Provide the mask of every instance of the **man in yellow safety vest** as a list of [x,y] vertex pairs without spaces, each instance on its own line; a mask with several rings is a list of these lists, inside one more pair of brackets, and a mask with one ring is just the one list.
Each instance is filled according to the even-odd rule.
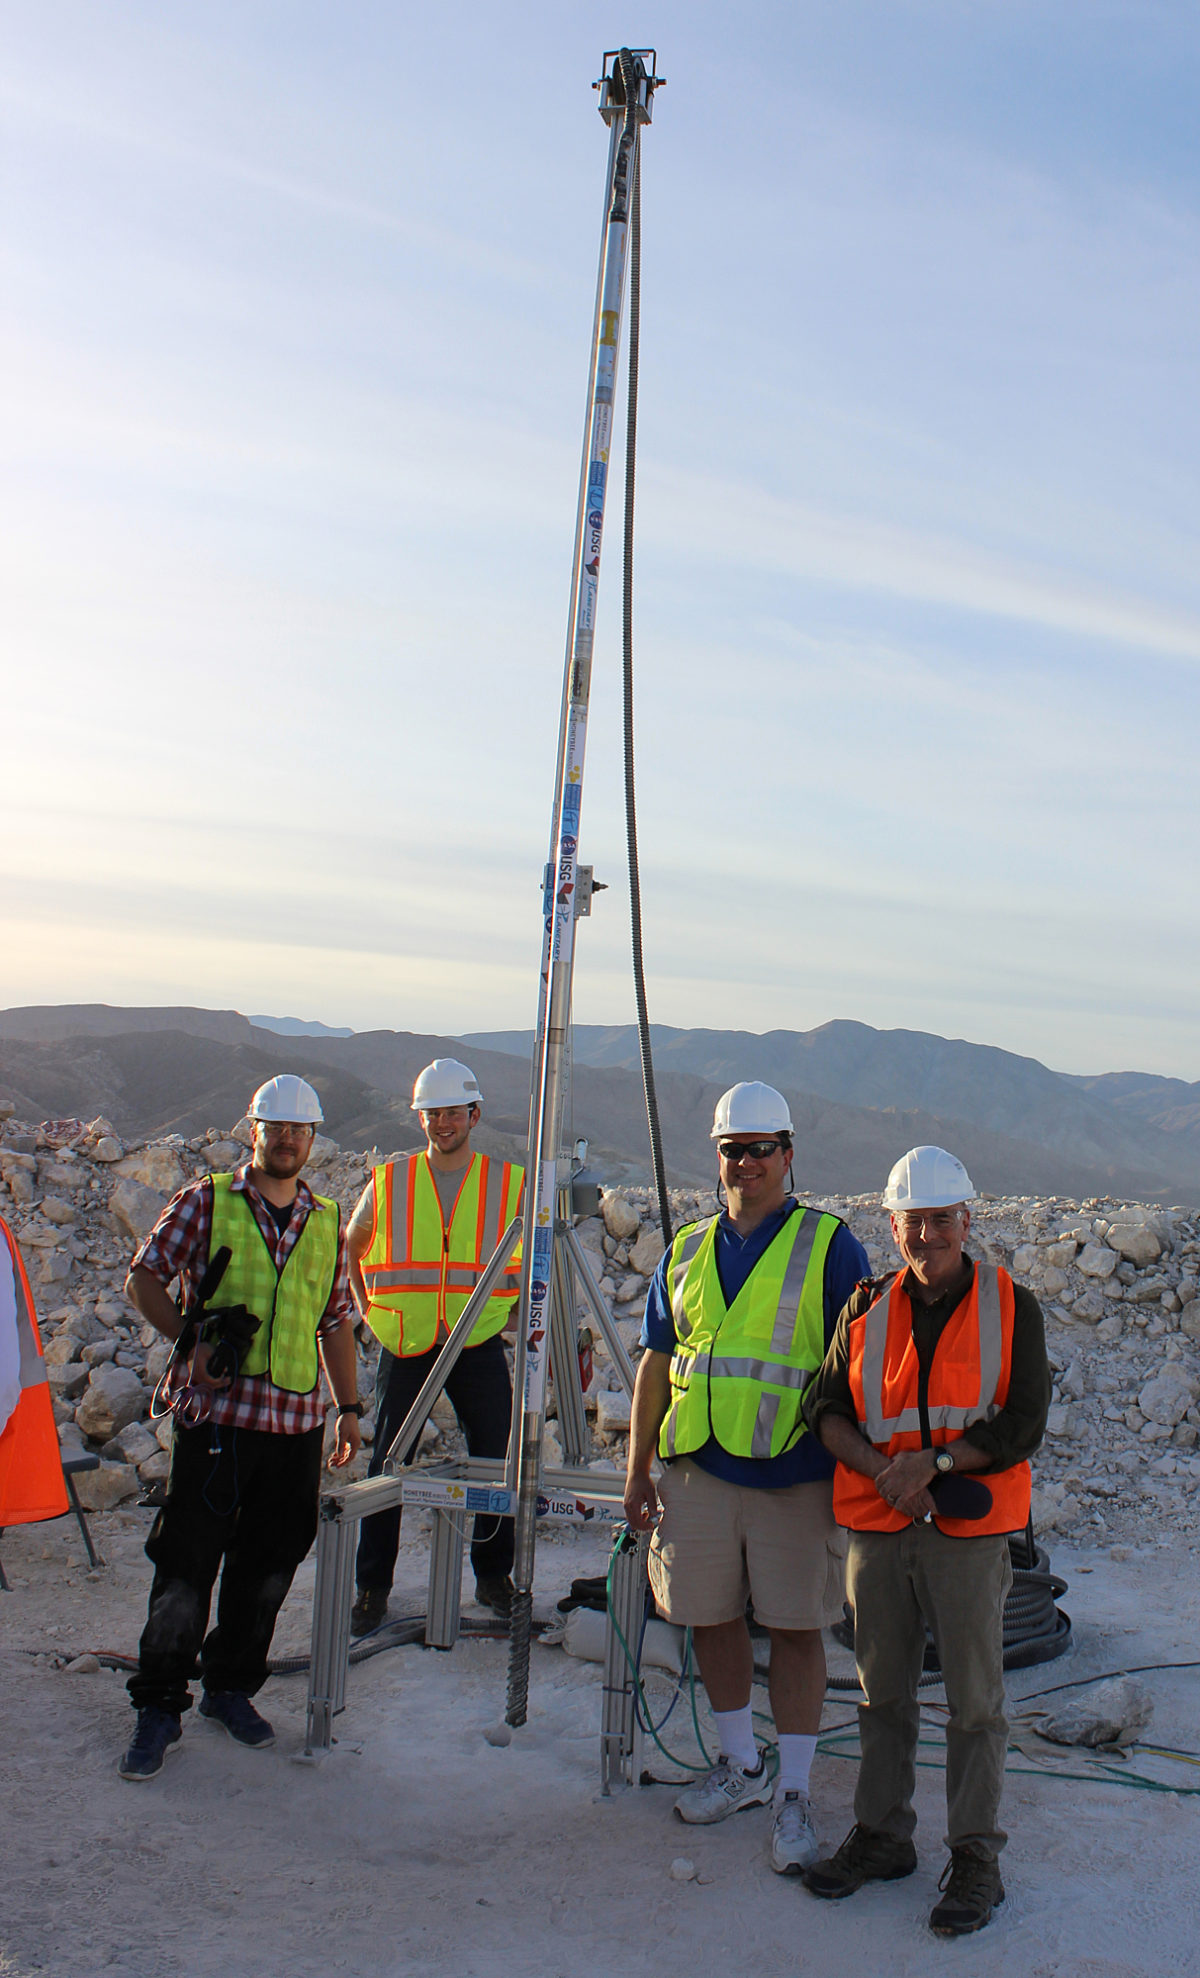
[[[411,1104],[426,1135],[426,1149],[377,1166],[349,1222],[350,1279],[357,1306],[381,1344],[371,1475],[380,1475],[387,1452],[520,1203],[524,1170],[513,1164],[472,1151],[471,1134],[481,1118],[482,1093],[471,1069],[455,1059],[436,1059],[418,1074]],[[519,1249],[498,1282],[445,1386],[472,1455],[496,1459],[506,1453],[511,1416],[511,1382],[501,1336],[519,1291]],[[353,1635],[367,1634],[385,1619],[399,1542],[401,1511],[396,1507],[363,1520],[356,1564],[356,1596],[350,1620]],[[511,1519],[476,1517],[470,1552],[479,1601],[507,1618],[512,1598],[513,1527]]]
[[[253,1158],[234,1174],[211,1173],[185,1187],[167,1206],[132,1259],[126,1289],[139,1314],[177,1347],[167,1383],[176,1414],[167,1496],[145,1546],[155,1570],[137,1669],[127,1686],[138,1717],[134,1738],[119,1764],[120,1776],[135,1783],[154,1777],[179,1738],[197,1656],[203,1681],[200,1712],[245,1747],[263,1750],[274,1743],[274,1731],[250,1701],[267,1678],[267,1657],[277,1613],[316,1533],[326,1403],[321,1371],[338,1410],[331,1468],[346,1467],[360,1443],[357,1368],[345,1246],[337,1203],[314,1194],[302,1177],[323,1112],[317,1090],[295,1074],[283,1073],[261,1085],[251,1103]],[[221,1574],[216,1627],[205,1633],[218,1570]],[[182,1291],[178,1304],[168,1289],[177,1277]]]
[[[779,1873],[798,1873],[818,1856],[809,1807],[809,1777],[826,1686],[821,1630],[841,1609],[841,1547],[831,1511],[833,1463],[805,1424],[799,1408],[804,1389],[823,1359],[838,1313],[869,1265],[866,1252],[839,1218],[799,1204],[791,1186],[793,1123],[780,1092],[757,1081],[733,1086],[718,1102],[712,1132],[728,1202],[722,1214],[681,1228],[656,1273],[647,1303],[632,1413],[624,1512],[635,1530],[653,1529],[649,1573],[659,1608],[671,1621],[692,1628],[697,1660],[720,1736],[718,1762],[706,1778],[678,1795],[675,1812],[689,1824],[710,1824],[743,1809],[774,1802],[770,1864]],[[756,1742],[751,1707],[753,1660],[746,1616],[748,1596],[771,1641],[769,1692],[780,1752],[777,1782]],[[656,1485],[650,1472],[656,1455],[663,1467]]]

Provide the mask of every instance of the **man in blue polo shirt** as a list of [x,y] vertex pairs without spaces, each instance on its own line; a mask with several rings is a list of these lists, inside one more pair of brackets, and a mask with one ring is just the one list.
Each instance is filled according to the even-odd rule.
[[[801,1396],[822,1361],[842,1306],[870,1267],[864,1248],[838,1218],[800,1205],[791,1191],[792,1124],[787,1103],[774,1088],[753,1081],[734,1086],[717,1102],[713,1130],[728,1207],[719,1216],[682,1228],[656,1271],[648,1297],[632,1414],[624,1513],[634,1530],[652,1529],[649,1575],[659,1608],[672,1622],[689,1627],[721,1742],[718,1763],[704,1780],[680,1793],[674,1809],[688,1823],[710,1823],[775,1798],[771,1861],[778,1873],[799,1872],[817,1858],[807,1793],[826,1682],[822,1628],[841,1611],[841,1542],[832,1514],[832,1463],[800,1415]],[[747,1598],[770,1637],[769,1691],[781,1761],[774,1789],[754,1737],[751,1707],[753,1651],[745,1617]],[[664,1466],[657,1487],[650,1473],[656,1453]]]

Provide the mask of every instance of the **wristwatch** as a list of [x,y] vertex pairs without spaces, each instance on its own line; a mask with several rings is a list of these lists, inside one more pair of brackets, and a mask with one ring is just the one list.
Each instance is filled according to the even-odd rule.
[[935,1470],[940,1475],[945,1475],[954,1471],[955,1467],[953,1455],[950,1449],[942,1446],[935,1455]]
[[339,1417],[346,1414],[354,1414],[360,1421],[367,1411],[364,1403],[358,1399],[348,1404],[335,1403]]

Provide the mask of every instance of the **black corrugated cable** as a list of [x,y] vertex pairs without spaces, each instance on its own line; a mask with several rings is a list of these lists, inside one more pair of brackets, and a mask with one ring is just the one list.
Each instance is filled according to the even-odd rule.
[[636,817],[633,728],[633,548],[640,305],[640,171],[635,164],[630,194],[629,337],[625,468],[623,592],[624,785],[633,967],[638,1036],[655,1186],[657,1192],[664,1248],[670,1248],[672,1234],[651,1048],[644,975],[641,896]]

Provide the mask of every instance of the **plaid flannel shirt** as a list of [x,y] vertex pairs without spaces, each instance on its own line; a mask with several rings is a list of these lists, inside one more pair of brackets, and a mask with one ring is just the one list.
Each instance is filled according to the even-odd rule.
[[[186,1307],[193,1301],[208,1263],[214,1192],[210,1176],[189,1185],[173,1198],[135,1254],[130,1268],[145,1267],[167,1287],[179,1277]],[[282,1434],[301,1434],[323,1425],[325,1412],[320,1379],[310,1394],[295,1394],[276,1387],[267,1376],[242,1376],[226,1391],[213,1393],[210,1420],[218,1424]],[[232,1191],[244,1194],[279,1273],[297,1242],[314,1204],[313,1193],[300,1178],[291,1218],[282,1234],[251,1181],[248,1164],[235,1172]],[[317,1330],[318,1340],[326,1339],[353,1318],[344,1229],[339,1226],[337,1258],[330,1296]]]

